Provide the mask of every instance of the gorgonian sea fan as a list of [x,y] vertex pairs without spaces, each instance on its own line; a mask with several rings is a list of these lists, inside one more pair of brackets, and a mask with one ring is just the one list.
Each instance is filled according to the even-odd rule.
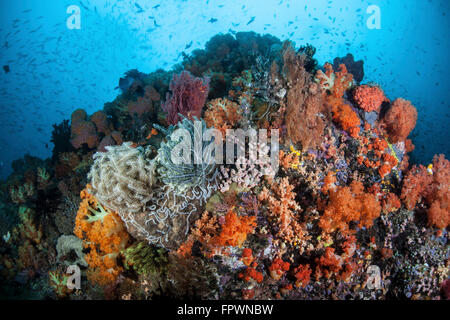
[[209,77],[199,78],[192,76],[188,71],[184,71],[180,74],[174,74],[169,86],[171,94],[167,93],[166,100],[162,105],[162,109],[167,112],[166,119],[169,125],[174,125],[182,120],[180,114],[191,120],[195,117],[200,118],[201,116],[202,110],[207,98],[209,90]]

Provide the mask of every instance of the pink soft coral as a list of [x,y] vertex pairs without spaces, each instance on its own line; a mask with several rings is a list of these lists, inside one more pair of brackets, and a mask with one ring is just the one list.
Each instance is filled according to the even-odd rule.
[[423,165],[414,166],[405,177],[403,181],[402,192],[401,197],[408,210],[412,210],[419,201],[424,199],[429,208],[427,212],[428,218],[428,223],[439,228],[445,228],[450,225],[450,211],[449,207],[450,193],[450,162],[442,155],[435,155],[433,159],[433,165],[427,170]]

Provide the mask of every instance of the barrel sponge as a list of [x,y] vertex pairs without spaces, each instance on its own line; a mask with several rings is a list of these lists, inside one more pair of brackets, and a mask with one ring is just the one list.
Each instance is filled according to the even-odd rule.
[[152,188],[155,181],[155,166],[154,161],[150,159],[150,149],[141,147],[137,148],[133,148],[131,142],[126,142],[119,146],[106,146],[107,152],[98,152],[93,156],[94,162],[88,175],[91,186],[90,192],[97,198],[100,203],[122,215],[129,213],[145,212],[147,203],[152,199]]

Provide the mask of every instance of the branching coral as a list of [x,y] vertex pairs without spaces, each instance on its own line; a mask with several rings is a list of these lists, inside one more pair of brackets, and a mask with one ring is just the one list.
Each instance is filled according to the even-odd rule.
[[209,89],[209,78],[197,78],[193,76],[187,71],[183,71],[180,75],[174,74],[169,86],[171,94],[167,93],[166,100],[162,105],[162,109],[167,112],[166,120],[168,124],[173,125],[177,124],[182,119],[179,114],[192,120],[195,117],[200,118],[204,104],[205,104]]
[[120,252],[125,249],[129,240],[129,236],[119,216],[115,213],[105,208],[99,203],[95,197],[88,192],[89,186],[79,194],[82,200],[77,214],[74,232],[77,237],[83,240],[84,247],[91,250],[85,255],[85,259],[89,266],[88,278],[92,282],[104,286],[113,283],[124,269],[118,263],[117,259]]
[[353,181],[349,187],[339,187],[335,190],[330,192],[329,202],[320,220],[319,225],[324,232],[330,233],[338,229],[340,229],[344,234],[350,232],[349,223],[353,221],[358,221],[360,227],[365,227],[370,228],[373,224],[373,220],[379,216],[381,208],[376,196],[369,193],[364,192],[364,188],[360,181]]
[[397,98],[392,104],[390,108],[386,113],[382,120],[382,124],[385,128],[389,137],[391,143],[396,143],[400,141],[405,141],[410,133],[414,128],[416,124],[417,118],[417,112],[416,108],[412,105],[410,101],[401,98]]
[[308,239],[305,226],[299,222],[299,213],[301,209],[295,199],[296,194],[293,190],[294,186],[289,183],[289,179],[285,177],[272,185],[270,191],[264,187],[258,196],[259,201],[267,201],[267,209],[269,218],[271,219],[278,230],[276,233],[278,239],[288,243],[301,245]]
[[[268,145],[264,143],[257,143],[250,141],[248,149],[256,151],[249,153],[248,158],[244,155],[238,157],[235,162],[235,168],[231,168],[223,166],[220,167],[220,171],[222,178],[220,186],[219,185],[220,191],[225,192],[230,189],[230,186],[235,182],[240,188],[251,189],[259,184],[263,176],[271,178],[275,177],[275,172],[272,167],[270,159],[268,155],[270,149]],[[245,146],[238,145],[238,148],[244,148],[243,154],[245,151]]]

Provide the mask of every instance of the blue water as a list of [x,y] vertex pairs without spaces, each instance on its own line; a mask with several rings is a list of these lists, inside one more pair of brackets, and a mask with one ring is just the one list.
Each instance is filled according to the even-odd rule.
[[[380,84],[389,98],[402,97],[412,101],[419,113],[418,123],[411,136],[416,147],[412,155],[416,162],[428,163],[436,152],[450,155],[449,128],[450,82],[447,69],[450,43],[450,2],[446,0],[346,1],[317,0],[313,1],[263,0],[234,1],[230,0],[174,0],[131,1],[93,0],[24,0],[20,1],[0,1],[0,64],[10,66],[9,74],[0,69],[0,178],[5,178],[11,171],[10,162],[28,153],[40,157],[50,157],[52,146],[50,139],[53,124],[69,118],[74,109],[83,108],[90,114],[102,108],[104,103],[113,100],[118,93],[117,87],[119,79],[127,70],[135,68],[147,73],[159,68],[168,69],[182,60],[181,53],[204,47],[205,42],[215,34],[233,31],[254,31],[258,33],[269,33],[283,40],[291,39],[298,45],[310,43],[317,48],[316,56],[320,64],[351,52],[357,60],[364,59],[365,75],[363,82],[373,81]],[[369,4],[380,7],[381,29],[369,29],[365,23],[370,16],[366,11]],[[71,4],[80,7],[81,29],[68,29],[66,23],[70,15],[65,12]]]

